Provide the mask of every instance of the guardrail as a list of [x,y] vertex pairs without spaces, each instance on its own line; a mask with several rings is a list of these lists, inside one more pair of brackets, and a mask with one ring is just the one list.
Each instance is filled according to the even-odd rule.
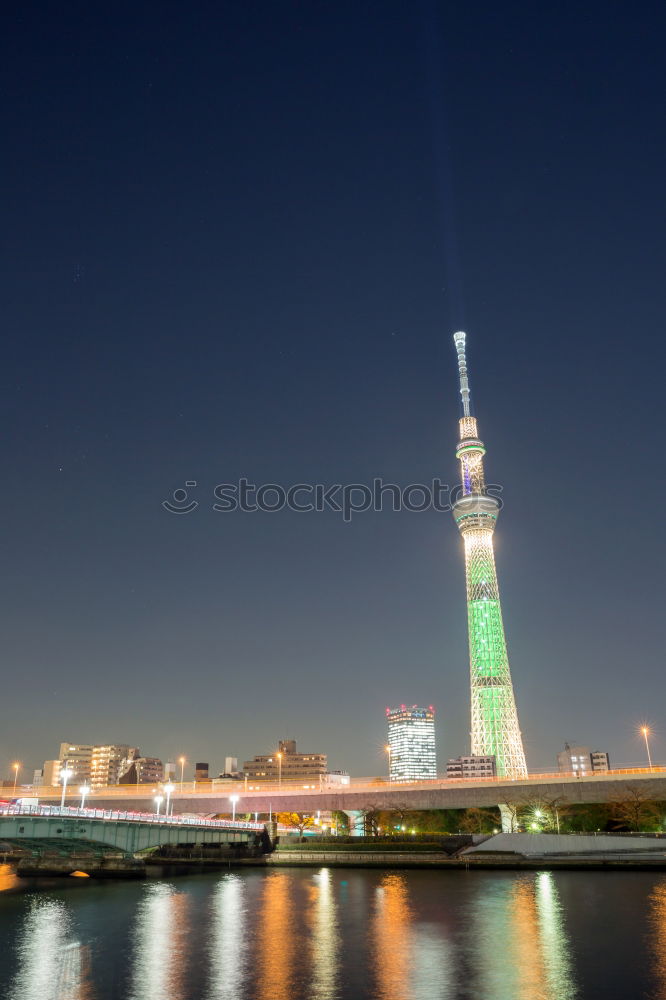
[[[344,794],[353,791],[417,790],[427,788],[451,788],[508,785],[519,787],[540,782],[584,783],[591,781],[612,781],[627,776],[666,777],[666,766],[658,766],[617,768],[602,772],[593,772],[583,775],[572,772],[534,772],[526,778],[510,778],[494,776],[473,778],[465,777],[454,778],[446,777],[410,782],[390,781],[387,777],[353,778],[345,785],[294,781],[267,780],[259,783],[255,781],[246,786],[243,780],[223,779],[201,782],[172,782],[173,798],[206,797],[223,798],[227,789],[231,792],[241,794],[243,798],[264,797],[267,793],[279,795],[297,792],[301,795]],[[130,797],[147,798],[165,786],[163,782],[154,787],[149,784],[115,785],[94,789],[87,793],[86,798]],[[40,797],[60,795],[63,787],[59,786],[18,786],[12,796]],[[75,797],[76,793],[72,787],[71,796]]]
[[258,832],[264,830],[264,823],[201,818],[138,812],[127,810],[114,810],[52,806],[46,805],[27,806],[11,804],[0,808],[0,816],[54,817],[96,819],[116,821],[125,821],[173,826],[219,829],[250,830]]

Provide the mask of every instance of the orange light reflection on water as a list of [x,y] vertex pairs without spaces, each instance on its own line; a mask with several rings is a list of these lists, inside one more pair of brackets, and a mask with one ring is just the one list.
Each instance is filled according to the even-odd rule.
[[272,872],[265,880],[261,899],[260,920],[258,931],[258,963],[257,1000],[288,1000],[292,996],[295,952],[295,941],[293,929],[295,914],[291,895],[292,881],[289,873],[281,872]]
[[14,867],[8,864],[0,864],[0,892],[5,891],[9,891],[17,888],[20,884],[20,880]]
[[411,931],[412,916],[406,879],[404,875],[390,874],[383,877],[375,892],[375,905],[371,928],[374,971],[377,1000],[412,1000],[413,994],[411,982],[413,969]]
[[333,875],[330,869],[324,868],[316,874],[308,888],[308,919],[311,933],[310,945],[312,976],[308,992],[309,997],[313,1000],[333,1000],[337,995],[337,981],[340,959],[340,937],[338,925],[337,908],[333,893]]

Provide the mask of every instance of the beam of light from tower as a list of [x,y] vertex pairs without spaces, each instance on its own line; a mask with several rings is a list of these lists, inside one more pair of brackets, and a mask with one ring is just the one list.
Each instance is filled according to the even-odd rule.
[[443,36],[440,7],[436,0],[421,0],[420,13],[423,54],[422,62],[425,80],[426,104],[430,111],[435,194],[439,218],[439,235],[442,243],[443,261],[444,290],[451,322],[454,326],[465,323],[465,301],[458,235],[457,212],[452,154],[452,135],[447,108],[447,91],[451,86],[446,76],[446,48]]
[[471,415],[465,332],[456,332],[454,339],[458,360],[460,392],[463,414],[460,420],[460,440],[455,454],[461,465],[462,495],[453,506],[453,514],[464,541],[466,573],[471,690],[471,754],[480,756],[495,755],[498,775],[513,778],[527,777],[527,770],[509,666],[494,558],[493,535],[499,511],[499,501],[486,493],[483,463],[485,448],[478,435],[476,418]]

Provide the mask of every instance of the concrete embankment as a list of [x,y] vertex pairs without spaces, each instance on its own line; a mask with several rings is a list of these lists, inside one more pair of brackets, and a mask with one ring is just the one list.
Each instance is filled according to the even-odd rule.
[[429,868],[451,864],[451,857],[445,853],[407,852],[368,852],[302,851],[289,851],[277,851],[265,857],[265,865],[270,866],[363,867],[400,868]]
[[596,835],[499,834],[458,851],[453,855],[443,852],[324,850],[278,850],[264,859],[267,866],[314,866],[400,868],[436,868],[452,870],[491,869],[529,869],[634,870],[639,869],[666,870],[666,839],[644,836]]
[[415,855],[391,853],[385,854],[352,853],[336,854],[312,852],[282,854],[278,852],[258,863],[270,867],[346,867],[410,869],[472,870],[491,869],[518,870],[550,869],[589,870],[649,870],[666,871],[666,858],[654,858],[631,854],[584,856],[540,856],[524,857],[514,854],[472,857],[465,856],[449,857],[445,855]]

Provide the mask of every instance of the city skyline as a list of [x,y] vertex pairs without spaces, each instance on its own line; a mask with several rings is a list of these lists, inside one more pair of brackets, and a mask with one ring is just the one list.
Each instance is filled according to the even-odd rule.
[[[492,424],[493,467],[506,503],[494,540],[523,738],[530,768],[549,768],[565,741],[608,749],[615,764],[645,759],[637,725],[651,723],[653,758],[665,760],[659,620],[665,540],[649,519],[629,515],[639,469],[651,468],[650,491],[662,492],[663,366],[663,135],[650,124],[658,113],[659,32],[647,33],[631,11],[565,20],[544,11],[406,8],[388,1],[379,18],[346,3],[285,18],[268,6],[260,19],[240,8],[196,25],[187,11],[135,11],[131,31],[114,25],[110,13],[23,12],[12,17],[5,122],[8,147],[4,313],[8,345],[3,365],[4,561],[0,583],[4,623],[1,760],[39,766],[65,738],[137,743],[163,760],[247,759],[289,732],[351,773],[382,773],[385,704],[435,704],[439,761],[465,753],[469,744],[469,696],[459,540],[447,512],[367,511],[345,524],[337,513],[214,513],[214,486],[246,477],[256,483],[452,482],[456,401],[451,390],[451,331],[469,329],[476,391]],[[161,504],[188,481],[199,508],[183,518],[169,514]]]

